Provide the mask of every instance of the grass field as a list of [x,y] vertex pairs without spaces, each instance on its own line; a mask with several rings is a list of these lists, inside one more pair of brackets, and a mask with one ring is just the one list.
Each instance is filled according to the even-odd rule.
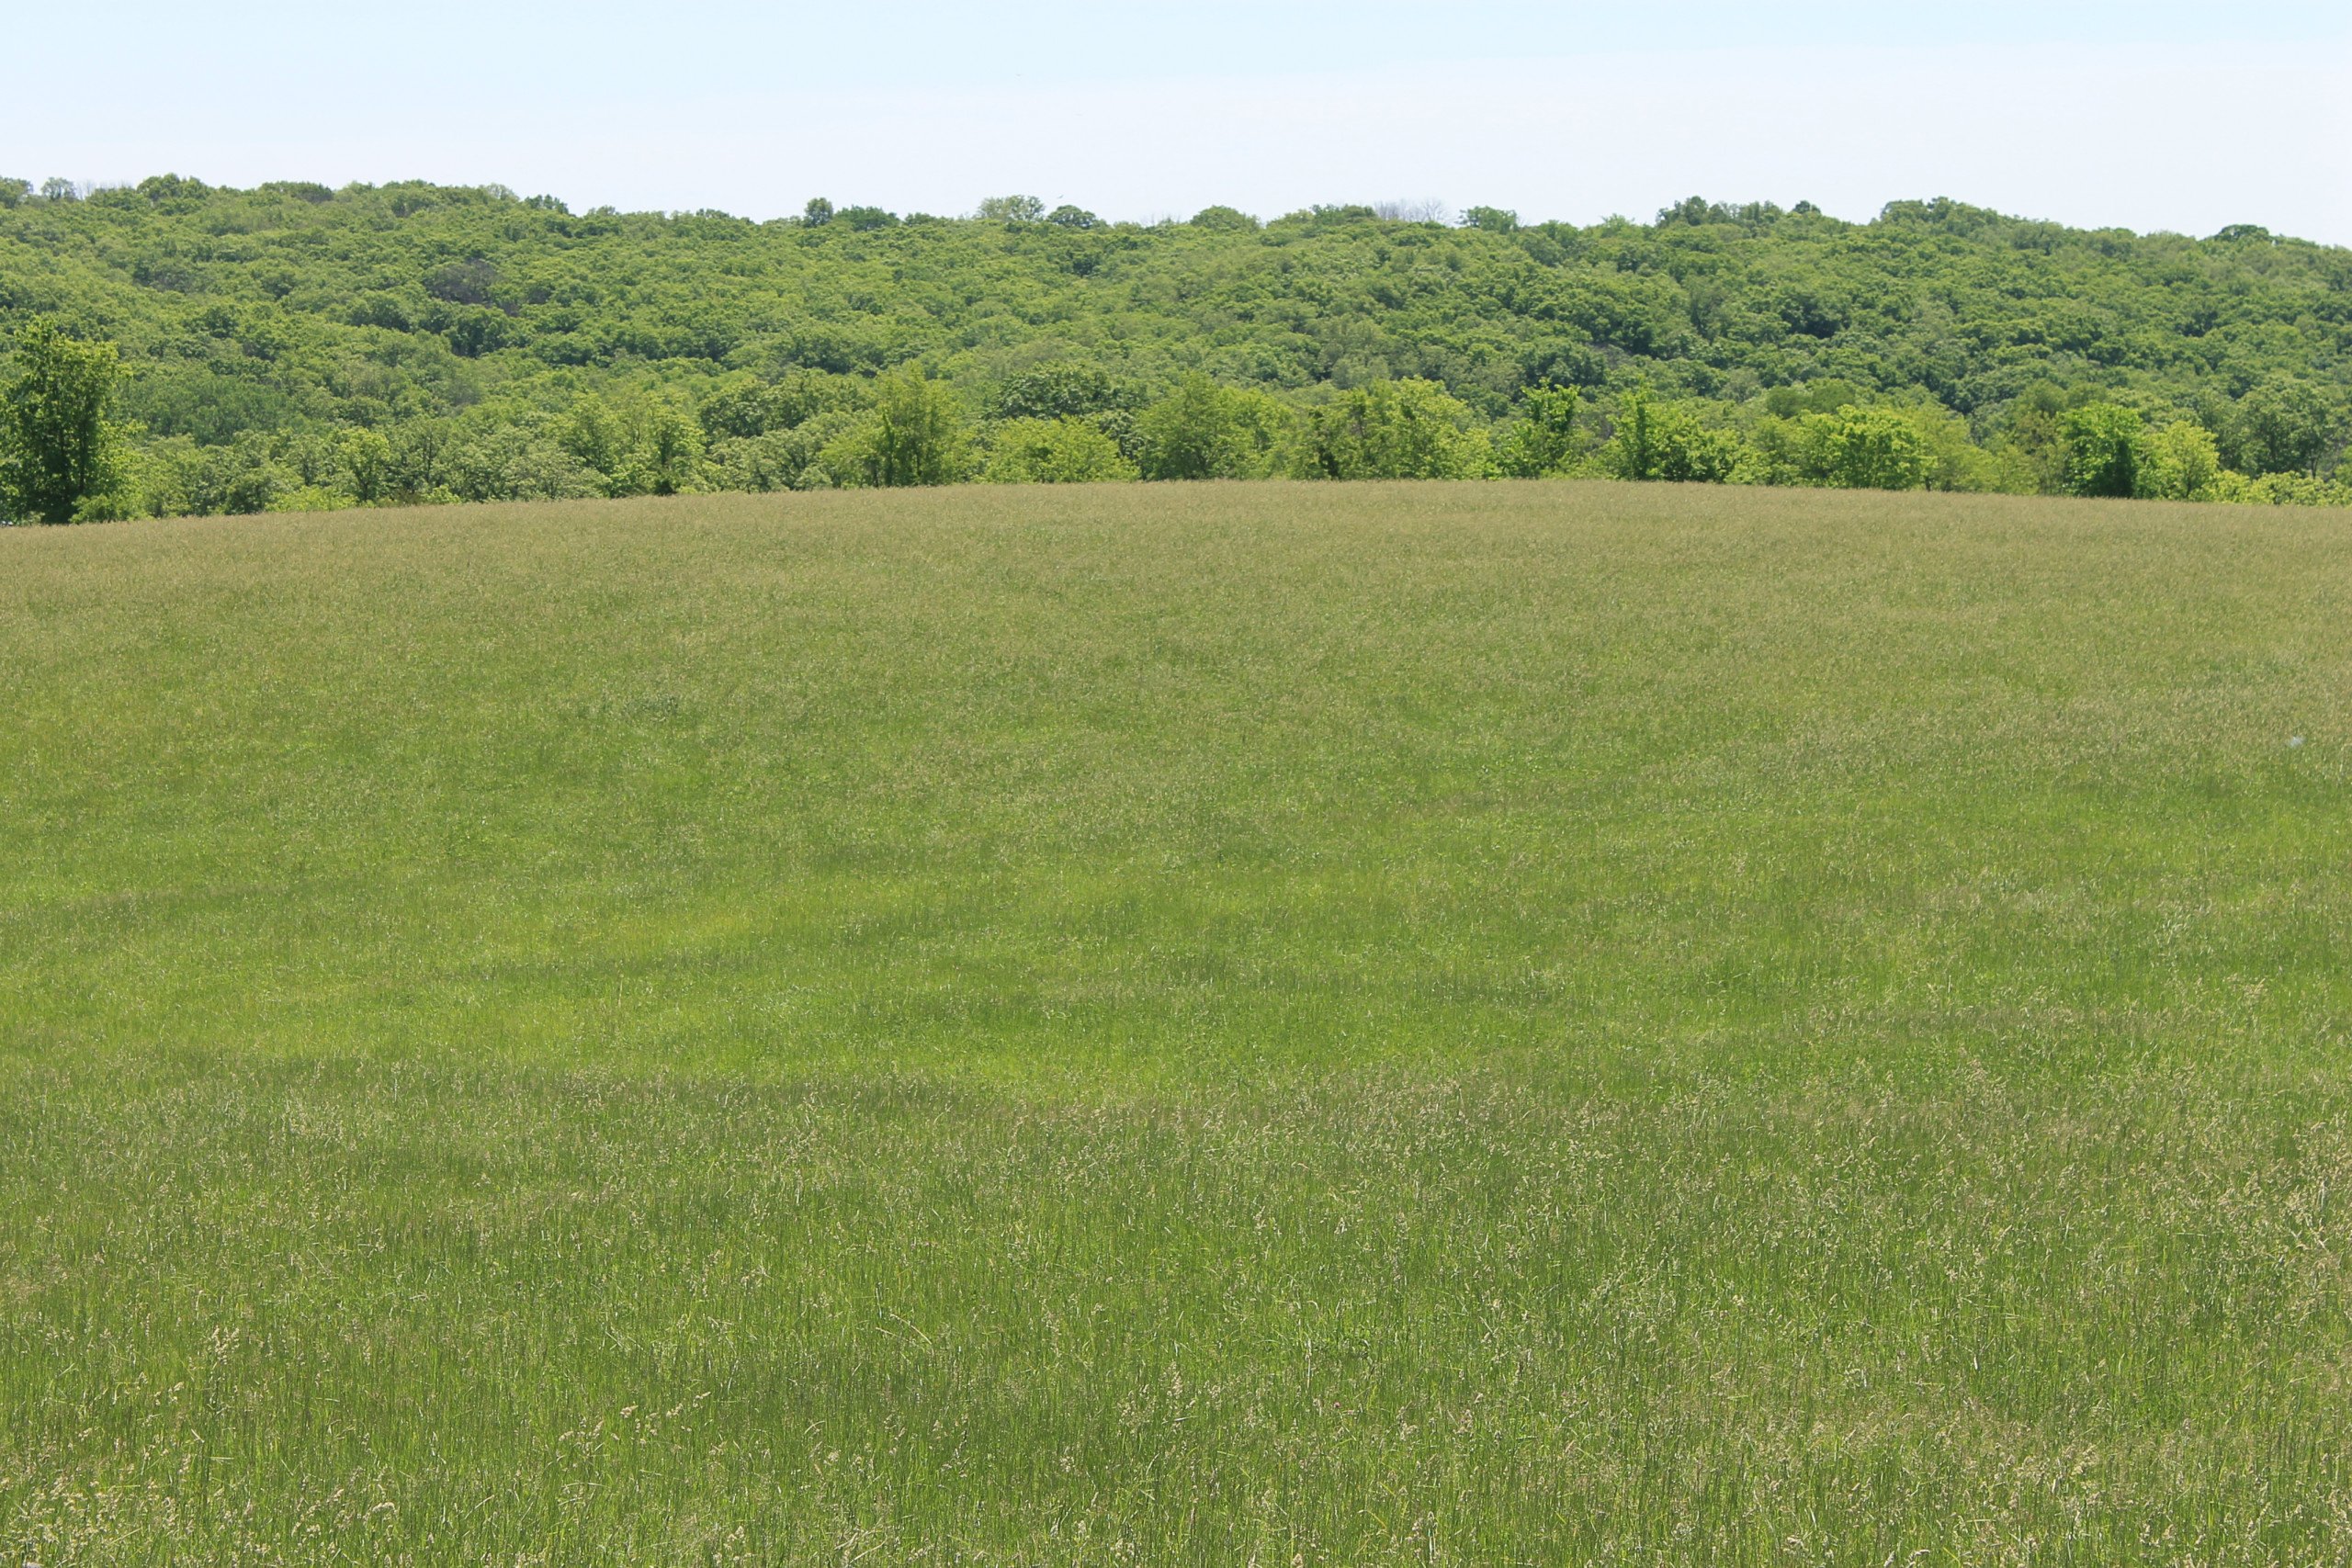
[[2352,1560],[2352,517],[2337,513],[1648,486],[1186,487],[753,497],[9,531],[0,550],[0,1550],[41,1563],[2294,1563]]

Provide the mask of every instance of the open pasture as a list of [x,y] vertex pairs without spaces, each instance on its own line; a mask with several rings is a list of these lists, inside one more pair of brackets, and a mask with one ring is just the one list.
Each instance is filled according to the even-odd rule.
[[208,520],[0,532],[0,1554],[42,1563],[2340,1563],[2352,1554],[2352,519],[2342,513],[1651,486],[1440,485],[962,489]]

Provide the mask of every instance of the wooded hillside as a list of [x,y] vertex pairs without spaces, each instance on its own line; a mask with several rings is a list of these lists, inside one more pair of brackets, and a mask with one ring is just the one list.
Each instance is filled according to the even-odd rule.
[[[119,190],[0,184],[0,327],[53,316],[74,335],[116,341],[127,371],[117,411],[130,455],[117,507],[131,512],[250,511],[273,507],[985,477],[1008,479],[1603,471],[1633,477],[2250,497],[2329,500],[2352,401],[2352,253],[2239,228],[2210,239],[2069,230],[1945,201],[1896,203],[1862,226],[1798,209],[1685,202],[1649,223],[1537,224],[1478,208],[1453,225],[1327,207],[1264,222],[1225,208],[1148,228],[1004,197],[961,220],[812,203],[807,216],[762,224],[721,214],[579,213],[495,187],[269,186],[240,192],[165,175]],[[897,368],[902,402],[944,446],[907,468],[876,457],[875,423]],[[1194,429],[1164,407],[1189,387]],[[2098,454],[2120,440],[2122,477]]]

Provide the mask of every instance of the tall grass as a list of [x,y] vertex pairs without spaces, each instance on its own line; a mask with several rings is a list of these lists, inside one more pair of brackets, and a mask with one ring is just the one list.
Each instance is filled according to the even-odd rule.
[[2018,501],[1539,485],[1170,488],[745,497],[6,533],[0,553],[0,1549],[57,1562],[2306,1562],[2352,1556],[2350,1225],[2352,532],[2344,516]]

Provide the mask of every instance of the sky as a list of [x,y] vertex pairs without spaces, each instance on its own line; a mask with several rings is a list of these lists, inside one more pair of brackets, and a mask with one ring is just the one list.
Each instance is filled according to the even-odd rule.
[[1690,0],[1671,6],[1509,0],[1196,0],[1196,4],[673,3],[305,5],[83,2],[24,7],[4,30],[12,60],[0,107],[0,175],[117,184],[167,171],[241,186],[275,179],[493,183],[587,207],[786,215],[813,197],[948,215],[1013,192],[1145,221],[1222,203],[1270,217],[1315,203],[1395,200],[1507,207],[1531,220],[1643,217],[1684,197],[1815,204],[1860,220],[1892,199],[1941,196],[2068,224],[2207,234],[2233,222],[2352,245],[2352,3],[2140,0]]

